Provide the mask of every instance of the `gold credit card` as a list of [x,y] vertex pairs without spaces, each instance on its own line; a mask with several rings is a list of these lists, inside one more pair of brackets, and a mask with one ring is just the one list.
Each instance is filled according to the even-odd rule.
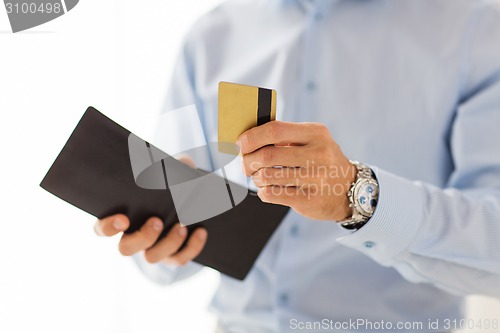
[[234,145],[241,134],[252,127],[258,126],[276,119],[276,91],[271,89],[226,82],[220,82],[218,93],[218,132],[219,152],[228,153],[237,155],[238,151]]

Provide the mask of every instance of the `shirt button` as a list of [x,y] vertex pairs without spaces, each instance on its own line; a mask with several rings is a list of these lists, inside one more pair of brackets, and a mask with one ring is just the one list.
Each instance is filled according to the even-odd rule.
[[293,237],[297,237],[299,234],[299,228],[297,224],[295,224],[291,227],[290,231],[290,235]]
[[312,91],[315,90],[316,86],[315,82],[313,81],[309,81],[308,83],[307,81],[306,88],[308,91]]
[[314,20],[318,22],[322,20],[323,20],[323,14],[321,13],[315,13],[314,16]]
[[278,297],[278,301],[280,305],[284,305],[282,306],[288,305],[289,301],[289,295],[286,293],[280,293]]
[[375,243],[371,241],[367,241],[363,243],[363,245],[366,249],[370,249],[374,247],[375,245]]

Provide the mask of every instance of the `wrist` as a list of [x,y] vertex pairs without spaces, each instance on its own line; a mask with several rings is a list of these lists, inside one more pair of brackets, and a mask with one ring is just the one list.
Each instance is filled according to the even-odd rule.
[[341,204],[341,210],[338,221],[343,221],[351,217],[353,212],[348,193],[355,182],[357,178],[357,168],[349,161],[347,168],[347,172],[345,173],[347,176],[344,182]]
[[344,221],[352,216],[352,208],[350,204],[348,193],[352,185],[356,180],[357,174],[357,170],[355,166],[348,161],[345,165],[340,167],[340,174],[343,175],[342,179],[337,184],[342,191],[335,191],[334,197],[331,202],[330,206],[332,210],[331,216],[331,220],[338,221]]

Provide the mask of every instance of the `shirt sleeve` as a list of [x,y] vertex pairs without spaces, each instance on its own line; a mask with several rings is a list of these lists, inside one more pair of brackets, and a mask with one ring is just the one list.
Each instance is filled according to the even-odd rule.
[[476,293],[500,297],[500,91],[500,11],[497,5],[486,9],[476,21],[474,34],[467,49],[466,77],[460,102],[454,119],[449,144],[455,168],[444,189],[421,182],[408,180],[380,169],[374,168],[380,187],[379,201],[375,213],[367,224],[356,232],[338,239],[340,243],[364,253],[382,265],[394,267],[404,278],[417,283],[429,283],[453,293],[462,295]]
[[180,267],[172,265],[161,263],[151,264],[146,261],[142,253],[138,253],[133,256],[132,257],[134,261],[143,274],[152,281],[158,284],[163,285],[167,285],[190,277],[202,269],[201,265],[194,262],[190,262],[185,265]]
[[[203,106],[195,91],[194,76],[194,67],[190,57],[189,45],[190,35],[188,33],[175,65],[169,88],[166,95],[162,113],[165,113],[191,105],[195,105],[199,116],[203,110]],[[192,262],[180,267],[161,263],[151,264],[146,261],[142,253],[138,253],[132,257],[141,271],[151,280],[159,284],[169,284],[189,277],[201,270],[203,266],[196,263]],[[183,132],[175,131],[169,131],[162,127],[161,117],[157,130],[156,141],[168,141],[169,146],[186,146],[186,140],[188,145],[200,144],[200,140],[187,137],[180,137]],[[209,156],[189,156],[192,157],[197,167],[209,168],[211,163]],[[199,121],[202,125],[201,117],[193,119],[179,115],[185,121]],[[158,146],[163,148],[161,142],[157,142]]]

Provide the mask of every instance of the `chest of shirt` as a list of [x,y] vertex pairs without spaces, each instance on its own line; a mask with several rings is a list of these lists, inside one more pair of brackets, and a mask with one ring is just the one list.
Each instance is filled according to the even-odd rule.
[[460,77],[459,40],[450,40],[444,47],[437,38],[426,38],[428,33],[402,26],[397,30],[393,22],[378,22],[377,28],[366,26],[357,26],[341,21],[327,20],[323,17],[320,23],[292,15],[265,29],[265,23],[250,30],[242,24],[227,27],[231,32],[207,33],[196,49],[205,55],[195,61],[195,81],[203,106],[207,139],[213,141],[217,140],[217,82],[227,81],[273,88],[278,92],[278,120],[322,122],[328,126],[333,137],[340,145],[347,156],[379,166],[406,177],[443,185],[451,169],[451,157],[448,148],[448,141],[459,92]]

